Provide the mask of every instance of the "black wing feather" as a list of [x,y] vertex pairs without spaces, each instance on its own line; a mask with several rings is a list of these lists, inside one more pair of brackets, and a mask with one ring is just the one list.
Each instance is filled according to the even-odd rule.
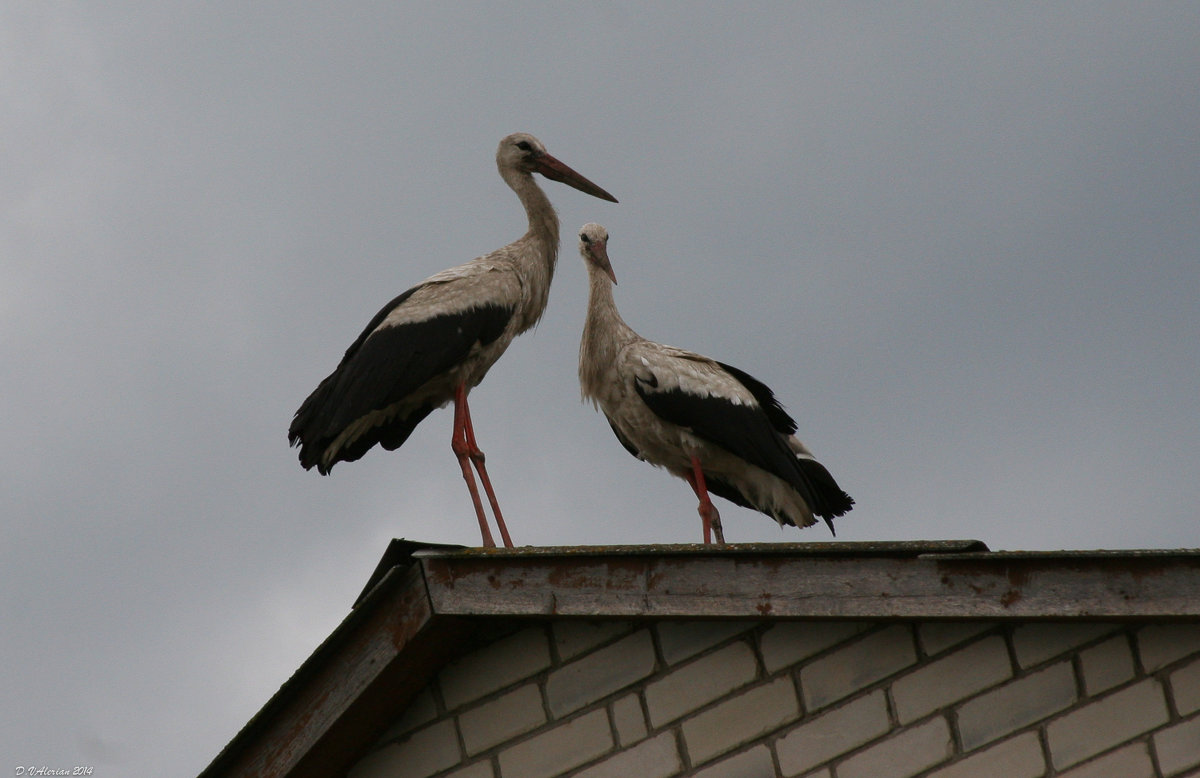
[[759,380],[735,367],[718,361],[717,364],[742,384],[755,398],[765,412],[773,427],[782,434],[789,436],[795,434],[797,430],[796,423],[785,410],[782,405],[776,398],[772,390]]
[[[795,424],[765,385],[736,368],[729,372],[750,391],[760,403],[759,407],[736,405],[723,398],[696,395],[676,389],[658,392],[640,380],[635,382],[636,391],[651,410],[666,421],[688,429],[703,439],[782,479],[794,487],[816,515],[826,519],[845,514],[854,501],[842,491],[825,468],[813,460],[797,458],[787,444],[787,436],[795,432]],[[734,500],[729,494],[736,492],[731,485],[721,483],[715,493],[740,505],[749,504],[743,495]]]
[[[496,305],[486,305],[424,320],[380,329],[382,322],[421,286],[415,287],[400,295],[379,311],[346,352],[336,368],[298,408],[289,430],[289,442],[300,447],[300,462],[306,469],[318,464],[323,475],[328,469],[321,461],[327,448],[346,427],[367,414],[384,409],[400,401],[433,378],[457,365],[477,344],[486,345],[498,338],[512,317],[513,308]],[[369,430],[346,444],[333,461],[354,461],[377,443],[391,450],[402,444],[421,420],[437,406],[431,403]]]

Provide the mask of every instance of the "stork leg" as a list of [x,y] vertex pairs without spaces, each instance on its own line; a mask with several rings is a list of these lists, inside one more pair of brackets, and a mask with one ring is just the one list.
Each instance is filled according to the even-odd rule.
[[468,416],[465,387],[461,385],[455,390],[454,401],[454,419],[451,445],[460,465],[472,499],[479,523],[484,547],[496,547],[488,526],[470,463],[471,447],[467,440]]
[[456,388],[454,397],[455,413],[455,421],[452,439],[452,448],[458,458],[470,491],[480,525],[484,546],[493,548],[495,544],[490,532],[474,478],[468,460],[473,463],[482,483],[498,525],[505,547],[512,548],[513,544],[509,535],[485,466],[485,456],[478,446],[474,435],[465,386],[461,384]]
[[478,446],[475,437],[467,400],[465,387],[461,385],[457,391],[462,393],[462,405],[464,409],[466,442],[468,447],[467,453],[476,468],[493,512],[505,547],[512,548],[513,544],[510,537],[485,466],[485,456]]
[[699,459],[694,453],[691,457],[692,470],[686,474],[687,479],[700,501],[698,511],[703,523],[704,543],[708,544],[712,543],[712,537],[715,532],[717,544],[725,544],[719,512],[710,499]]

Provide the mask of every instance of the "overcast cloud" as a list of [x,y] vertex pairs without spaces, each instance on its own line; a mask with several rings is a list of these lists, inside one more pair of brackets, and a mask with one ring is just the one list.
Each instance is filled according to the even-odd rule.
[[[284,436],[292,414],[383,302],[430,274],[505,244],[525,230],[522,209],[494,171],[495,145],[508,132],[531,131],[558,157],[620,198],[616,206],[545,181],[565,237],[549,308],[539,328],[519,339],[472,396],[473,418],[515,542],[525,545],[697,542],[701,527],[688,485],[627,456],[600,415],[580,402],[575,367],[587,292],[574,234],[588,220],[607,226],[621,312],[642,335],[727,360],[770,384],[800,424],[800,435],[859,503],[838,525],[839,541],[978,538],[994,549],[1182,547],[1197,543],[1200,340],[1200,12],[1195,4],[626,4],[190,3],[10,3],[1,6],[0,367],[3,371],[0,668],[0,768],[94,766],[96,776],[191,775],[203,768],[343,617],[391,537],[476,545],[472,507],[449,447],[451,414],[435,412],[397,453],[374,452],[324,478],[301,469]],[[720,503],[729,541],[827,541],[825,527],[783,532],[764,516]]]

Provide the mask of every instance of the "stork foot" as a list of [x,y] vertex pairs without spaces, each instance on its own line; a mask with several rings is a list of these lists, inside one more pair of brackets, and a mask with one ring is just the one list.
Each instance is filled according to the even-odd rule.
[[704,544],[712,544],[714,535],[717,543],[724,544],[723,530],[719,513],[716,507],[708,500],[702,500],[698,508],[698,512],[702,520]]
[[725,541],[723,534],[723,529],[719,513],[715,507],[710,503],[712,510],[711,516],[709,522],[716,543],[724,545]]

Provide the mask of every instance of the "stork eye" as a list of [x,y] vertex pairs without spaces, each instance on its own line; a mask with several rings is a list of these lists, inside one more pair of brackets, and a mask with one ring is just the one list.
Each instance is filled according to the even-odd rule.
[[532,145],[527,141],[521,141],[516,144],[517,148],[525,152],[529,152],[532,151]]
[[589,244],[591,243],[591,240],[586,233],[581,233],[580,238],[584,243]]

